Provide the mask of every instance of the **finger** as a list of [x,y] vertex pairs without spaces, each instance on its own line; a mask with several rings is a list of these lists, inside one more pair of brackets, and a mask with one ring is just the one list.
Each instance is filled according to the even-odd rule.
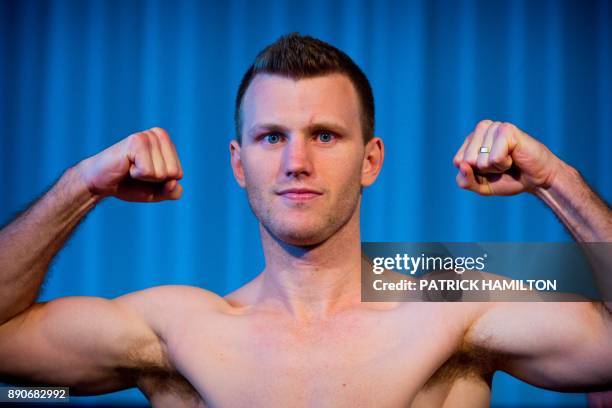
[[146,134],[140,132],[131,136],[127,154],[128,159],[131,163],[129,171],[131,177],[136,180],[155,181],[155,171],[150,152],[151,150],[150,141]]
[[150,188],[149,191],[151,193],[148,197],[148,201],[155,202],[163,201],[168,200],[176,200],[180,198],[182,194],[183,189],[181,185],[174,179],[167,181],[160,186],[159,184]]
[[485,173],[490,172],[495,169],[491,167],[490,162],[490,156],[491,146],[493,145],[500,123],[501,122],[493,122],[486,131],[481,147],[487,148],[488,152],[481,152],[479,147],[477,159],[477,166],[476,166],[481,173]]
[[489,159],[491,167],[495,168],[499,172],[505,172],[511,168],[513,161],[510,153],[512,145],[514,145],[512,131],[507,123],[502,123],[497,130],[497,136],[494,141],[491,150]]
[[463,143],[459,150],[457,152],[453,159],[453,163],[455,167],[459,168],[459,165],[463,159],[465,150],[471,140],[473,136],[474,132],[471,132],[466,138]]
[[178,153],[175,144],[170,139],[169,145],[173,153],[176,163],[178,167],[178,172],[177,179],[181,179],[183,176],[183,170],[181,161],[180,161]]
[[181,169],[176,151],[174,146],[167,132],[161,128],[157,127],[152,129],[156,136],[160,147],[160,151],[166,166],[166,173],[167,177],[172,178],[179,178],[179,174],[181,173]]
[[182,164],[179,158],[178,153],[174,144],[175,143],[171,143],[172,149],[176,158],[176,162],[178,166],[178,172],[177,179],[182,179],[183,175],[184,175],[183,170]]
[[177,183],[176,187],[172,191],[170,194],[170,199],[175,200],[177,200],[181,198],[183,192],[183,188],[181,184]]
[[[164,188],[164,192],[158,197],[161,200],[177,200],[182,197],[183,188],[181,184],[180,184],[175,180],[169,180],[171,181],[167,182]],[[174,186],[171,190],[167,190],[167,186],[169,182],[174,184]]]
[[493,122],[490,120],[481,120],[475,128],[474,135],[466,148],[464,154],[463,161],[474,167],[477,165],[477,160],[480,148],[486,132],[489,127]]
[[468,163],[462,162],[458,173],[456,177],[456,181],[459,186],[464,189],[472,191],[482,195],[493,195],[494,191],[486,178],[479,176],[480,182],[477,181],[477,177],[473,169]]
[[153,163],[155,170],[155,175],[158,180],[163,180],[167,178],[166,164],[162,155],[160,143],[156,135],[153,131],[149,130],[147,133],[150,139],[151,145],[151,155]]
[[[179,158],[178,160],[178,153],[177,156],[177,161],[179,168],[179,172],[177,178],[178,179],[182,179],[184,175],[182,164],[180,160]],[[175,151],[176,153],[176,150]]]
[[178,183],[176,179],[171,179],[167,181],[166,181],[163,186],[163,191],[166,195],[167,194],[174,190],[176,186]]
[[471,166],[464,162],[461,162],[459,166],[459,170],[456,177],[457,184],[464,189],[469,189],[474,182],[473,177],[473,172],[471,178],[469,171],[471,170]]
[[154,182],[132,178],[128,178],[119,184],[117,194],[122,200],[137,202],[156,202],[168,199],[172,195],[172,191],[176,190],[176,184],[173,189],[174,190],[166,191],[167,187],[164,185],[165,183]]

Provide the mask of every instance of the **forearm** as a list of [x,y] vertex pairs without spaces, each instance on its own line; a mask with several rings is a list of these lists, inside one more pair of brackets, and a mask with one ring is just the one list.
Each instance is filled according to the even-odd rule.
[[52,259],[81,220],[95,205],[100,200],[89,192],[75,168],[71,168],[66,171],[55,185],[40,199],[12,222],[0,231],[0,324],[29,307],[36,299],[41,283]]
[[606,308],[612,313],[612,211],[608,205],[592,191],[577,171],[567,164],[560,162],[560,170],[555,175],[549,187],[536,189],[535,194],[549,206],[568,229],[578,242],[590,243],[582,247],[590,262]]
[[612,211],[608,205],[592,191],[578,172],[570,166],[560,161],[559,169],[548,188],[536,187],[534,193],[550,207],[568,229],[578,242],[612,242]]

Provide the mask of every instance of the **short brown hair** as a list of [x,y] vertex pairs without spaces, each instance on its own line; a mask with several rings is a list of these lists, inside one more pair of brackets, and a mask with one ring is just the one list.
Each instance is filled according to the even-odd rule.
[[262,73],[281,75],[295,80],[338,73],[347,75],[357,92],[360,101],[361,111],[361,122],[364,144],[373,138],[375,118],[373,93],[369,81],[362,71],[347,54],[325,42],[309,36],[303,36],[298,33],[292,33],[281,37],[260,52],[242,78],[236,98],[234,115],[235,127],[238,142],[241,143],[242,136],[241,131],[242,124],[241,111],[242,101],[248,87],[257,74]]

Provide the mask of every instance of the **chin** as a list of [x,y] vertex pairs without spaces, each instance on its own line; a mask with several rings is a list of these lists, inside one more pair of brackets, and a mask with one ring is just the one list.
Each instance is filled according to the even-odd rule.
[[249,195],[249,204],[254,214],[264,229],[275,239],[289,245],[306,247],[320,244],[326,241],[346,224],[355,213],[358,203],[358,197],[353,201],[348,201],[334,207],[333,213],[324,209],[301,211],[292,211],[285,208],[277,208],[261,205],[263,200],[257,200]]
[[300,225],[297,223],[293,223],[290,225],[274,225],[265,228],[277,239],[287,244],[297,246],[311,246],[319,244],[323,242],[329,238],[329,234],[326,228],[312,225]]

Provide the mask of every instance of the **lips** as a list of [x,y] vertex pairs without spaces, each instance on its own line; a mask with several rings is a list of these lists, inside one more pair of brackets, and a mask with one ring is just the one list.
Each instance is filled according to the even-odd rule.
[[308,201],[316,198],[322,194],[321,192],[313,189],[307,188],[290,188],[281,190],[276,193],[286,199],[293,201]]

